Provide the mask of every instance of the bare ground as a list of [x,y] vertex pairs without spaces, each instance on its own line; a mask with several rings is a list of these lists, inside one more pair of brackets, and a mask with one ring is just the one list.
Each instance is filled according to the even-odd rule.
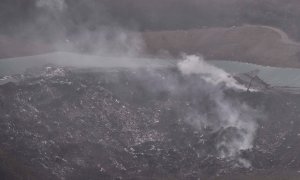
[[[290,39],[286,33],[276,28],[267,26],[249,25],[245,25],[243,26],[227,28],[223,27],[207,28],[187,30],[165,31],[154,31],[144,32],[142,36],[144,40],[148,54],[155,56],[168,55],[178,58],[182,53],[191,54],[201,54],[208,60],[213,59],[217,59],[238,61],[270,66],[285,67],[291,67],[300,68],[300,43]],[[30,42],[30,40],[22,40],[11,37],[0,36],[0,58],[23,56],[45,53],[53,51],[54,47],[49,44],[40,42]]]
[[284,67],[300,67],[300,44],[292,40],[282,31],[272,27],[265,26],[243,25],[245,26],[226,28],[209,28],[189,30],[181,31],[182,30],[174,31],[146,32],[144,36],[149,52],[153,54],[161,54],[167,52],[174,56],[178,56],[182,53],[195,54],[201,54],[207,58],[205,59],[216,59],[240,61],[264,65]]
[[35,42],[29,39],[30,40],[19,39],[2,35],[0,35],[0,58],[14,57],[27,56],[39,54],[41,54],[53,51],[53,48],[48,44],[40,42]]

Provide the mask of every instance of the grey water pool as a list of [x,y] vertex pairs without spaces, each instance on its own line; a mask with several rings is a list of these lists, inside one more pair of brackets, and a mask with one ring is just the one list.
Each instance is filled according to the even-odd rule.
[[[96,67],[108,68],[113,67],[142,67],[146,66],[153,67],[166,67],[175,65],[174,61],[160,59],[140,58],[126,58],[120,57],[116,58],[85,55],[79,54],[60,52],[55,52],[57,53],[52,53],[40,55],[14,58],[0,59],[0,75],[4,76],[23,72],[27,69],[37,66],[43,66],[47,64],[54,64],[62,66],[85,67],[83,68]],[[245,73],[255,70],[259,70],[258,75],[262,80],[271,85],[274,86],[300,87],[300,69],[294,68],[283,68],[271,67],[239,62],[219,60],[210,60],[209,63],[214,65],[232,74]]]

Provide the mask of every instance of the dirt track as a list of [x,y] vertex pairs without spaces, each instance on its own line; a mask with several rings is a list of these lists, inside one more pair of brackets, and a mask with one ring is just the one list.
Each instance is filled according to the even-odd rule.
[[[272,30],[276,32],[280,35],[281,40],[283,43],[292,45],[299,46],[300,44],[300,43],[293,40],[289,38],[289,36],[283,31],[277,28],[276,28],[269,26],[261,26],[259,27],[266,28]],[[252,26],[250,25],[246,25],[250,27]]]
[[273,27],[265,26],[243,25],[245,26],[226,28],[211,28],[197,29],[185,31],[172,31],[150,32],[145,33],[144,37],[149,50],[151,53],[158,54],[164,51],[172,53],[170,54],[177,56],[181,53],[196,54],[202,54],[208,59],[223,59],[247,62],[264,65],[284,67],[300,67],[300,44],[292,40],[282,31]]

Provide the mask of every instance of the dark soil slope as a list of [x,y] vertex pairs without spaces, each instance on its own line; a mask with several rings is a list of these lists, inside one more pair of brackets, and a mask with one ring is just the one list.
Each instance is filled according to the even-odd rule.
[[[223,91],[224,101],[228,102],[242,111],[240,123],[244,123],[251,119],[257,124],[257,129],[254,137],[253,148],[235,151],[229,156],[222,157],[219,153],[231,154],[230,146],[221,143],[227,142],[235,147],[233,142],[243,142],[248,129],[241,129],[234,125],[215,129],[224,117],[218,115],[218,105],[211,94],[220,95],[217,89],[213,89],[197,76],[183,76],[175,69],[150,70],[144,69],[137,70],[119,69],[112,69],[108,71],[102,69],[73,71],[57,67],[47,67],[46,69],[31,71],[21,76],[18,83],[8,83],[0,86],[0,137],[1,141],[0,150],[0,174],[2,179],[23,179],[27,177],[31,179],[117,179],[186,179],[203,178],[232,179],[232,177],[281,177],[298,177],[297,173],[300,167],[300,158],[299,154],[300,146],[300,96],[296,95],[272,92],[267,93],[259,92],[242,92],[228,89]],[[195,111],[206,116],[209,120],[205,126],[189,120]],[[175,92],[166,88],[175,86],[179,88]]]

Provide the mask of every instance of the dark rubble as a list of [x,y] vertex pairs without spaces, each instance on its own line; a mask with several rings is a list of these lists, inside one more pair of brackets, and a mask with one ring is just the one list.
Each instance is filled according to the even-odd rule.
[[[253,148],[239,152],[238,158],[219,158],[216,146],[217,142],[221,139],[237,136],[235,127],[229,127],[214,131],[208,127],[200,129],[183,120],[192,107],[207,113],[209,118],[213,119],[217,117],[214,110],[215,105],[207,91],[214,91],[197,76],[184,77],[175,68],[153,70],[145,69],[74,69],[51,66],[40,69],[32,69],[21,75],[16,75],[13,81],[0,85],[0,179],[64,179],[68,180],[87,179],[210,179],[257,178],[266,176],[280,178],[276,170],[287,173],[281,177],[300,177],[300,95],[273,91],[263,92],[245,92],[223,89],[224,97],[234,102],[245,103],[263,115],[254,117],[258,125],[254,141]],[[243,158],[251,163],[251,167],[244,167],[237,159]],[[173,94],[167,88],[171,85],[181,88]]]

